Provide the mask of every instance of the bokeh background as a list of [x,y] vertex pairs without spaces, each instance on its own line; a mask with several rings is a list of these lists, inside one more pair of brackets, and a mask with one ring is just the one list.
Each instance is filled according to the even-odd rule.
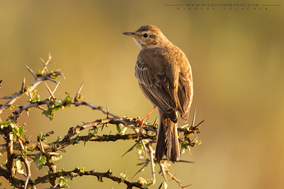
[[[31,74],[25,69],[24,63],[36,72],[43,67],[38,57],[45,59],[50,51],[53,58],[51,68],[61,68],[67,80],[60,78],[61,84],[55,95],[64,99],[66,91],[74,96],[82,81],[86,79],[82,93],[85,101],[104,107],[108,106],[112,113],[122,116],[127,115],[133,117],[144,116],[152,106],[141,93],[134,75],[134,66],[139,50],[131,38],[122,35],[123,32],[135,30],[142,25],[152,24],[160,28],[171,41],[185,52],[193,69],[195,95],[192,110],[197,109],[197,122],[204,120],[199,137],[203,144],[192,149],[191,156],[188,152],[181,158],[196,162],[192,164],[177,163],[173,167],[173,173],[177,173],[183,184],[192,184],[191,189],[238,189],[278,189],[284,187],[284,102],[283,98],[284,94],[284,21],[284,14],[282,1],[259,0],[255,1],[230,1],[230,3],[246,3],[245,9],[227,6],[222,8],[218,6],[205,8],[191,6],[199,1],[158,0],[130,1],[96,1],[60,0],[38,1],[34,0],[18,1],[8,1],[0,0],[0,77],[3,81],[0,96],[6,96],[19,91],[22,80],[25,76],[27,85],[33,81]],[[57,162],[58,169],[72,170],[76,167],[85,166],[87,170],[93,169],[103,172],[111,168],[116,176],[127,170],[130,179],[139,168],[136,151],[134,151],[122,158],[122,154],[133,145],[133,141],[120,141],[113,143],[94,143],[80,144],[67,148],[61,160]],[[19,121],[27,124],[27,134],[32,136],[33,141],[40,132],[56,131],[49,141],[66,134],[69,127],[104,117],[102,113],[90,110],[87,106],[58,111],[52,123],[37,110],[33,109],[28,117],[24,114]],[[125,185],[119,185],[107,179],[101,184],[95,177],[86,176],[69,181],[70,188],[125,188]],[[42,99],[47,97],[45,86],[41,85],[39,89]],[[148,167],[140,176],[150,178],[150,171]],[[8,182],[1,178],[2,188],[11,188]],[[171,181],[168,188],[179,188],[175,182]],[[155,120],[158,112],[154,112],[149,121]],[[1,116],[2,120],[11,113],[7,111]],[[115,128],[111,125],[107,132],[115,132]],[[28,100],[25,96],[19,103],[24,104]],[[205,3],[220,3],[222,2],[210,0]],[[158,176],[157,184],[162,182],[162,177]],[[259,6],[248,6],[248,3],[255,3]],[[56,85],[52,83],[47,84],[52,88]],[[5,161],[5,155],[0,161]],[[50,186],[42,185],[37,188]],[[34,173],[33,178],[39,176]]]

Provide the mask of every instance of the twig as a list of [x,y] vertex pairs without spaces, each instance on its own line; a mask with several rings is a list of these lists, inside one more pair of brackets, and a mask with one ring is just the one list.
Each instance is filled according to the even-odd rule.
[[132,182],[126,179],[123,179],[119,177],[113,176],[113,174],[110,170],[104,173],[100,172],[97,172],[93,170],[89,171],[83,171],[77,168],[71,171],[62,171],[46,175],[47,176],[39,177],[34,181],[35,185],[39,184],[40,183],[44,183],[50,179],[51,178],[58,178],[62,176],[69,176],[72,178],[79,176],[88,175],[97,177],[99,181],[102,181],[103,178],[107,178],[112,180],[118,183],[124,183],[129,188],[135,187],[138,188],[142,189],[146,189],[148,188],[144,186],[138,182]]

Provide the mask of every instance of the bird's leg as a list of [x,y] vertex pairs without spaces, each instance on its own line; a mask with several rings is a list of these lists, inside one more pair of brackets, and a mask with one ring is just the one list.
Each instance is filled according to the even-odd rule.
[[139,120],[139,124],[142,128],[143,123],[146,118],[150,116],[150,115],[156,108],[156,106],[154,106],[142,120]]
[[150,115],[156,108],[156,106],[154,106],[142,120],[139,120],[140,129],[138,135],[138,140],[142,132],[142,126],[145,119],[150,116]]

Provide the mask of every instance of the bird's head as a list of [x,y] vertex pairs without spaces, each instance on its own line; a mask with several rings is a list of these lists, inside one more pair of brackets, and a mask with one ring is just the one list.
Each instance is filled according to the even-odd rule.
[[144,25],[146,26],[141,26],[139,29],[134,32],[125,32],[122,34],[133,37],[134,40],[139,47],[140,49],[153,48],[154,48],[163,44],[167,39],[160,30],[156,27],[152,25]]

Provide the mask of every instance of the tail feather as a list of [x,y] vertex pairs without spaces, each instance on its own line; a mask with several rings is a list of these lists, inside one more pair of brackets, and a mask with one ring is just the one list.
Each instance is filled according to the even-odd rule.
[[159,121],[158,132],[157,136],[158,136],[155,156],[158,161],[162,160],[163,156],[166,155],[167,159],[173,162],[177,162],[180,158],[179,145],[177,128],[177,124],[173,122],[168,118],[160,111],[159,112]]
[[158,126],[157,141],[155,156],[158,162],[160,162],[160,159],[161,161],[165,153],[166,147],[165,139],[166,135],[166,129],[165,125],[160,122]]

